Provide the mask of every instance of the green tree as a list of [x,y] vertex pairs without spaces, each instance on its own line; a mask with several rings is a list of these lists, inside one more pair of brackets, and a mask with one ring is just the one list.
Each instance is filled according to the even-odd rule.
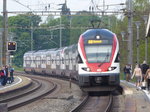
[[[140,45],[139,47],[140,51],[140,62],[141,64],[144,59],[145,53],[145,26],[143,18],[144,15],[148,15],[149,14],[150,6],[150,2],[147,0],[134,0],[133,3],[133,60],[134,64],[136,61],[136,47],[137,49],[136,42],[137,42],[136,37],[137,30],[136,29],[135,21],[140,21],[141,23],[139,32],[140,36],[140,41],[139,39]],[[127,15],[124,15],[124,18],[123,18],[119,21],[117,26],[118,28],[117,27],[117,32],[118,38],[122,36],[121,35],[120,32],[123,31],[127,32],[126,33],[125,37],[126,41],[128,39],[128,35],[127,31],[128,27],[128,19]],[[120,55],[121,60],[121,64],[124,66],[127,62],[127,57],[128,53],[127,46],[128,45],[127,42],[124,41],[124,43],[121,39],[119,40],[120,44],[120,51],[121,57]],[[148,51],[148,57],[150,54],[149,49]],[[150,42],[148,46],[150,47]],[[150,63],[150,61],[148,60],[149,62],[147,63]]]
[[133,3],[134,7],[133,5],[135,11],[141,12],[141,13],[145,12],[149,12],[150,6],[149,8],[150,4],[149,0],[134,0]]
[[70,22],[71,22],[70,37],[70,44],[74,44],[77,43],[78,40],[80,35],[85,31],[90,28],[92,27],[91,21],[94,20],[99,20],[101,19],[97,16],[96,16],[90,12],[84,11],[80,11],[78,12],[74,15],[72,16]]
[[3,24],[2,26],[3,20],[3,18],[0,14],[0,28],[2,28]]
[[[15,55],[14,61],[13,63],[18,66],[21,66],[22,65],[23,55],[25,52],[30,50],[31,46],[31,36],[30,38],[31,32],[31,25],[33,25],[33,28],[38,27],[40,22],[41,22],[41,18],[39,16],[27,13],[28,14],[20,14],[16,16],[12,16],[8,18],[9,31],[14,32],[16,36],[15,35],[14,41],[18,42],[17,43],[17,52],[16,50]],[[36,42],[36,38],[35,38],[32,39]],[[33,32],[33,37],[34,37],[34,33]]]

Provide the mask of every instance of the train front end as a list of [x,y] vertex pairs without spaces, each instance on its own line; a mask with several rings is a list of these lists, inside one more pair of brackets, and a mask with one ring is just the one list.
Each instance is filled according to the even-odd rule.
[[80,87],[86,91],[111,91],[115,89],[120,85],[120,77],[119,79],[120,73],[119,53],[119,44],[116,35],[108,30],[104,29],[91,29],[89,30],[88,30],[80,36],[78,43],[79,60],[78,63],[79,70],[78,71],[79,76],[78,77]]

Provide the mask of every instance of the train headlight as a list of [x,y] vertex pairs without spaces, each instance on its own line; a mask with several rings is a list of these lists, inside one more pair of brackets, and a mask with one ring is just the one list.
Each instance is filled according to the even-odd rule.
[[90,68],[87,68],[87,71],[90,72]]
[[111,67],[110,68],[109,66],[108,71],[111,71]]
[[99,34],[98,36],[97,34],[96,39],[100,39],[101,38]]
[[109,66],[108,71],[111,71],[117,68],[115,67],[110,67]]
[[81,68],[85,71],[90,72],[92,70],[88,67]]

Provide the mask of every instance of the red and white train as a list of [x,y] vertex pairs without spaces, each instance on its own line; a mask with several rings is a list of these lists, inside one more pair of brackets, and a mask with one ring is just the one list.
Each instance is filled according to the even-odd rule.
[[64,77],[69,77],[78,80],[79,86],[83,89],[87,91],[111,91],[120,85],[120,73],[119,52],[119,45],[118,40],[115,34],[110,31],[106,29],[89,29],[80,36],[78,43],[67,47],[46,50],[32,51],[26,52],[24,55],[23,65],[25,72],[30,72],[43,74],[54,75],[58,75]]

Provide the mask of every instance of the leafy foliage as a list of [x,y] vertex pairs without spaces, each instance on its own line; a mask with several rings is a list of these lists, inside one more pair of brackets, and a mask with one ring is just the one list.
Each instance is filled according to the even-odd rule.
[[0,14],[0,28],[2,28],[3,18]]
[[30,36],[31,30],[31,24],[32,22],[34,27],[39,26],[39,22],[41,21],[41,18],[38,16],[31,14],[20,14],[20,15],[9,17],[8,21],[9,29],[11,32],[15,33],[16,37],[15,35],[14,40],[15,41],[18,43],[17,46],[17,50],[15,54],[15,57],[13,61],[15,65],[20,66],[22,66],[22,63],[23,55],[25,52],[30,50],[31,44],[30,45],[31,41],[29,40],[31,40]]

